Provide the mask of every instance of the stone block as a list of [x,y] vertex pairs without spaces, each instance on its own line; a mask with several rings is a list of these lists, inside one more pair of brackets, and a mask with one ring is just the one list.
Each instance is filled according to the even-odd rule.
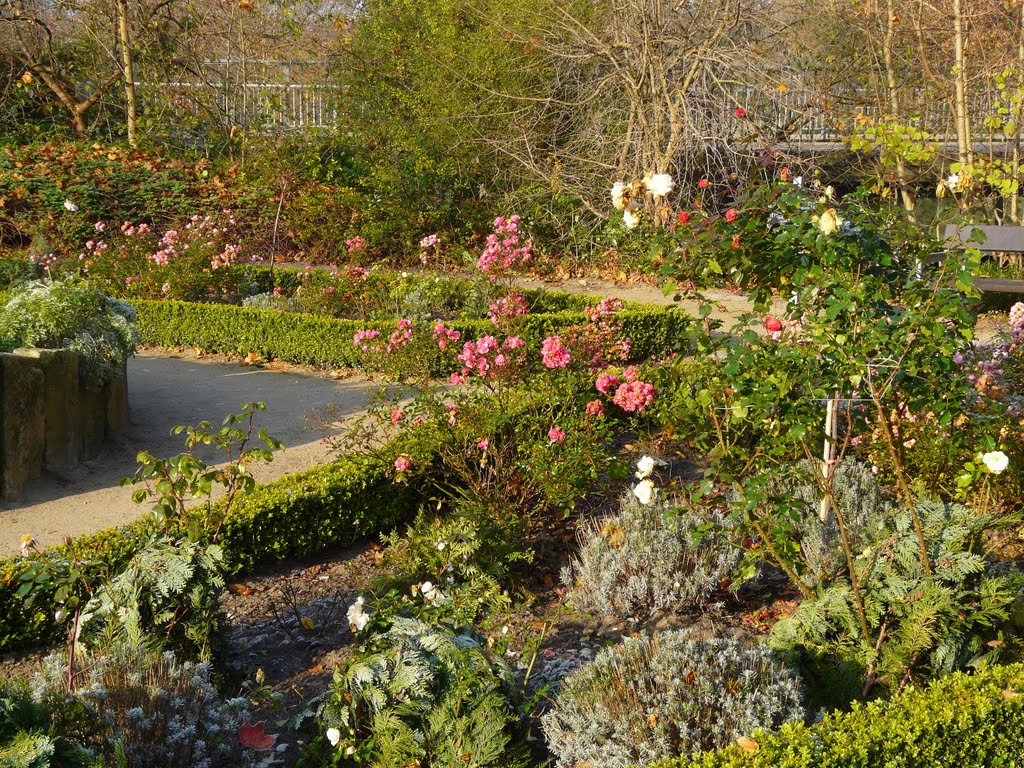
[[79,354],[68,350],[28,349],[17,349],[14,354],[37,359],[44,378],[45,424],[45,441],[44,464],[46,468],[60,472],[73,468],[80,461],[82,448],[80,408]]
[[41,474],[46,440],[44,375],[38,361],[32,358],[14,354],[0,353],[0,492],[5,500],[13,500],[20,496],[27,485]]

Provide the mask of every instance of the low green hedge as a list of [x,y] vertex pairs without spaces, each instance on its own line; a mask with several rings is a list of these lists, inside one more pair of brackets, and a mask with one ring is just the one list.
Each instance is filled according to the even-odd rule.
[[876,768],[1011,767],[1024,765],[1024,664],[991,667],[972,674],[958,673],[936,680],[928,689],[907,691],[891,700],[855,705],[850,713],[833,713],[816,725],[789,724],[774,732],[754,732],[746,750],[738,744],[691,759],[683,758],[654,762],[648,768]]
[[[387,455],[400,452],[396,443],[383,459],[349,457],[262,485],[238,499],[226,519],[220,536],[231,573],[243,573],[263,564],[313,554],[388,530],[404,520],[412,518],[431,487],[431,477],[419,477],[405,484],[395,484]],[[15,594],[28,561],[18,557],[0,560],[0,652],[44,643],[55,639],[54,606],[52,596],[39,598],[30,611]],[[78,539],[54,548],[59,552],[78,561],[95,561],[116,572],[147,542],[145,520]],[[421,439],[414,435],[405,440]]]
[[[325,367],[357,367],[359,360],[352,338],[357,330],[369,327],[389,332],[396,324],[351,320],[268,309],[247,308],[230,305],[189,303],[174,301],[138,300],[132,303],[138,310],[138,324],[143,344],[164,347],[177,346],[196,347],[210,352],[243,355],[254,353],[266,358],[297,364]],[[632,359],[639,360],[674,351],[692,321],[688,314],[674,309],[652,308],[620,312],[624,334],[632,339]],[[528,315],[524,319],[526,332],[538,346],[543,338],[569,326],[586,322],[585,314],[568,312]],[[448,326],[461,332],[468,341],[494,332],[494,327],[490,320],[450,322]]]

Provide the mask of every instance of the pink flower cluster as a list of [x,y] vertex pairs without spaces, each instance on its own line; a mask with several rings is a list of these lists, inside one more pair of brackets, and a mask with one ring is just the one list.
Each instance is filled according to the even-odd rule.
[[[353,340],[353,345],[367,352],[371,350],[370,342],[376,339],[381,335],[379,330],[372,329],[365,329],[357,331],[354,335]],[[380,350],[379,344],[372,347],[375,352]]]
[[412,468],[412,462],[408,456],[400,455],[395,460],[394,465],[397,472],[405,472]]
[[[639,380],[639,370],[634,366],[629,366],[623,370],[621,380],[617,375],[605,372],[598,375],[595,384],[597,390],[606,396],[610,396],[613,403],[628,412],[641,413],[652,403],[657,394],[657,389],[653,384]],[[587,404],[587,413],[593,415],[603,415],[603,407],[599,410],[600,402],[595,400]]]
[[584,310],[585,314],[592,323],[596,323],[608,318],[614,317],[623,307],[622,301],[614,297],[605,297],[594,307],[589,307]]
[[403,318],[398,321],[397,330],[390,335],[386,351],[390,354],[396,350],[404,347],[409,343],[412,338],[414,330],[414,320]]
[[333,279],[348,278],[357,281],[361,281],[367,279],[369,273],[367,269],[357,266],[346,266],[343,270],[339,270],[335,267],[330,274]]
[[621,382],[617,375],[609,373],[600,373],[596,380],[596,389],[604,395],[609,395],[614,389],[618,387]]
[[652,403],[658,392],[653,384],[638,380],[620,384],[612,398],[612,402],[627,412],[641,413]]
[[499,217],[493,221],[494,231],[488,235],[486,245],[477,262],[477,268],[493,279],[501,272],[510,270],[518,263],[529,261],[532,257],[532,241],[522,242],[519,235],[519,224],[521,219],[517,214],[509,218]]
[[494,336],[487,335],[474,342],[466,342],[463,347],[463,351],[458,355],[458,360],[463,363],[464,367],[460,375],[453,376],[453,381],[463,381],[471,372],[486,378],[494,378],[509,367],[514,361],[510,353],[523,347],[525,343],[521,338],[514,336],[508,337],[502,345]]
[[545,366],[550,369],[566,367],[569,363],[572,355],[570,350],[563,342],[559,336],[549,336],[542,343],[541,351],[542,361]]
[[559,426],[555,426],[548,430],[547,435],[551,443],[561,442],[566,439],[566,434]]
[[525,297],[515,291],[511,291],[507,296],[496,301],[489,305],[489,317],[494,325],[500,326],[506,321],[514,317],[524,315],[529,312],[529,306]]
[[434,337],[437,342],[439,349],[444,350],[447,348],[449,342],[453,341],[457,341],[461,339],[461,332],[447,328],[442,321],[437,321],[434,326],[432,332]]
[[365,249],[366,245],[364,240],[361,236],[357,235],[345,241],[345,245],[348,253],[352,254]]

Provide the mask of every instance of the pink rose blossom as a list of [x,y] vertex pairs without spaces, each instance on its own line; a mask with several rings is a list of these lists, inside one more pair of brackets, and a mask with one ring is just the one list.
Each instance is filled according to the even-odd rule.
[[596,384],[596,389],[603,394],[608,395],[613,390],[620,385],[620,380],[615,374],[603,373],[597,377]]
[[395,459],[394,466],[397,472],[405,472],[412,468],[412,461],[405,455],[401,455]]
[[571,353],[558,336],[550,336],[543,341],[541,351],[543,364],[548,368],[566,367],[571,359]]
[[555,426],[548,430],[547,435],[551,443],[555,443],[563,441],[566,439],[566,434],[559,426]]
[[603,403],[599,400],[595,399],[596,400],[589,401],[586,405],[585,411],[587,415],[602,417],[605,412]]
[[489,447],[489,438],[483,438],[478,442],[477,447],[481,450],[486,451]]
[[633,413],[641,413],[652,403],[657,393],[656,388],[650,383],[637,380],[621,384],[617,389],[612,398],[613,402],[625,411]]

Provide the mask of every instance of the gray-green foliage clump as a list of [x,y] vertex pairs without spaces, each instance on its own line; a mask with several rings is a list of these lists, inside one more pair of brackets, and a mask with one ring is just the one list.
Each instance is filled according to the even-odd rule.
[[576,608],[619,618],[634,617],[646,618],[662,611],[682,611],[709,607],[724,580],[730,576],[740,559],[739,550],[729,544],[723,533],[724,519],[716,514],[706,521],[686,511],[674,509],[671,500],[656,500],[648,505],[641,505],[631,493],[622,499],[620,512],[612,517],[592,519],[583,523],[579,529],[580,552],[562,572],[562,582],[571,589],[570,601]]
[[[924,564],[910,509],[900,508],[854,552],[854,565],[863,608],[863,617],[848,576],[844,574],[819,587],[817,597],[803,601],[794,614],[779,621],[773,629],[769,645],[781,651],[798,651],[810,663],[831,659],[847,677],[864,680],[864,694],[877,685],[896,691],[913,681],[997,660],[1007,649],[1010,640],[1002,631],[1014,602],[1020,598],[1024,579],[1015,569],[998,566],[982,544],[985,533],[992,528],[995,520],[958,504],[927,500],[918,502],[915,508],[923,529],[930,570]],[[865,644],[864,623],[871,641]]]
[[67,693],[66,660],[62,653],[47,657],[32,683],[32,699],[49,709],[56,731],[105,760],[105,765],[124,765],[133,768],[166,768],[170,766],[189,766],[193,768],[226,768],[245,764],[236,733],[248,711],[248,699],[242,698],[224,700],[210,681],[211,666],[178,661],[172,651],[157,655],[141,646],[114,645],[104,653],[81,659],[81,670],[72,693]]
[[370,647],[336,672],[323,718],[325,727],[341,733],[336,748],[359,763],[382,767],[418,765],[428,768],[461,768],[468,766],[511,768],[525,764],[517,689],[510,667],[492,654],[474,635],[399,617],[388,631],[372,639]]
[[[775,506],[778,512],[792,522],[791,540],[800,547],[795,567],[812,586],[827,580],[844,568],[846,564],[841,542],[840,528],[835,514],[831,514],[823,521],[820,516],[821,489],[814,475],[820,472],[820,463],[802,460],[785,472],[764,477],[757,490],[764,502]],[[847,458],[834,469],[830,482],[834,502],[842,512],[850,545],[859,552],[884,529],[893,513],[893,506],[875,477],[864,463]],[[732,499],[734,507],[743,504],[740,496],[736,493]]]
[[687,631],[676,631],[629,639],[599,652],[592,662],[563,679],[554,707],[543,719],[544,734],[560,768],[588,765],[592,768],[619,768],[722,746],[758,728],[771,728],[804,718],[800,680],[768,650],[760,646],[745,648],[733,639],[693,639]]
[[35,347],[54,349],[66,348],[78,352],[82,360],[80,371],[87,386],[96,390],[121,377],[125,361],[134,351],[140,337],[134,325],[135,311],[130,305],[105,297],[99,290],[76,278],[48,282],[31,282],[14,291],[5,306],[0,307],[0,348]]

